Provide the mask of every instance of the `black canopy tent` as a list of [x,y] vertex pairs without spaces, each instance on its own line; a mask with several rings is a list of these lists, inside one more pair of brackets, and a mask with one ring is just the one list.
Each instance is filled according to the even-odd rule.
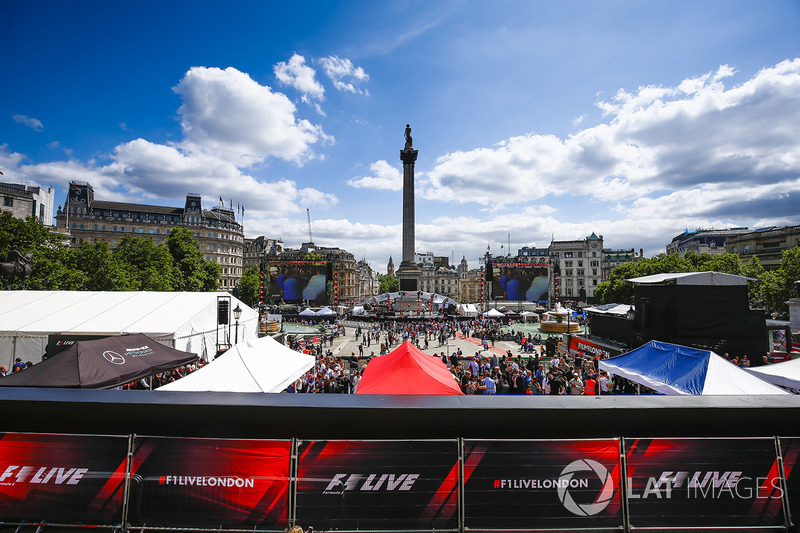
[[98,389],[114,387],[137,380],[196,361],[198,355],[164,346],[142,334],[115,336],[94,340],[76,342],[67,349],[26,370],[0,378],[0,386],[9,387],[45,387]]

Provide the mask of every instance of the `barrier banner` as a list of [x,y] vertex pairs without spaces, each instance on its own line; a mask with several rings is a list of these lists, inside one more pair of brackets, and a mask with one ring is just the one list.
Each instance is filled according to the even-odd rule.
[[307,441],[301,445],[299,456],[297,507],[297,523],[305,529],[312,525],[317,530],[344,529],[419,529],[424,530],[457,529],[458,477],[458,450],[456,441]]
[[283,528],[288,525],[288,505],[290,441],[278,441],[137,437],[134,442],[129,520],[133,524],[141,525],[189,527],[193,526],[220,527],[255,526]]
[[0,522],[37,522],[109,525],[120,523],[127,458],[128,439],[121,437],[10,433],[0,434]]
[[616,528],[622,526],[620,486],[620,448],[619,439],[578,441],[465,441],[464,459],[465,527],[471,529]]
[[796,437],[792,438],[786,438],[782,437],[779,439],[784,465],[784,471],[786,478],[786,485],[789,503],[793,521],[796,524],[800,523],[800,438]]
[[661,526],[783,526],[782,492],[774,441],[770,438],[722,439],[626,439],[626,448],[630,518],[632,527]]

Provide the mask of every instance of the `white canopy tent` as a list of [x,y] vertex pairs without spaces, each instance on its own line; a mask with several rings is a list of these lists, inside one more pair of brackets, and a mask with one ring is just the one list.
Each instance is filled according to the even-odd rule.
[[324,316],[331,317],[336,315],[336,312],[327,307],[323,307],[323,308],[315,312],[315,316]]
[[749,373],[763,380],[773,384],[797,390],[800,389],[800,359],[796,359],[773,364],[744,369]]
[[493,318],[503,318],[506,316],[501,312],[496,309],[497,308],[493,308],[483,313],[482,317]]
[[600,369],[618,375],[667,395],[709,395],[788,394],[783,390],[756,378],[712,351],[694,348],[651,340],[640,347],[616,357],[599,361]]
[[299,315],[300,316],[316,316],[316,313],[312,310],[310,308],[306,308],[306,309],[300,312]]
[[[0,363],[9,366],[18,357],[25,361],[38,361],[44,355],[50,334],[108,336],[141,333],[162,344],[179,350],[196,353],[209,360],[216,352],[217,340],[224,341],[225,329],[217,324],[217,297],[227,293],[207,292],[143,292],[47,291],[0,291]],[[238,305],[242,310],[238,328],[239,339],[256,338],[258,329],[258,313],[235,297],[231,297],[231,310]]]
[[607,315],[626,316],[633,308],[633,306],[625,304],[606,304],[602,305],[594,306],[583,309],[585,313],[593,313]]
[[477,308],[474,304],[468,303],[470,304],[458,304],[457,309],[457,313],[463,316],[473,317],[478,316],[479,312]]
[[746,285],[749,280],[753,280],[753,278],[711,271],[698,272],[672,273],[657,274],[635,278],[626,280],[633,283],[650,284],[663,283],[667,281],[673,281],[678,285],[693,285],[712,286],[735,285]]
[[204,367],[180,379],[156,389],[162,391],[173,391],[254,392],[277,393],[282,391],[301,376],[314,365],[315,360],[314,356],[296,352],[267,336],[238,344]]

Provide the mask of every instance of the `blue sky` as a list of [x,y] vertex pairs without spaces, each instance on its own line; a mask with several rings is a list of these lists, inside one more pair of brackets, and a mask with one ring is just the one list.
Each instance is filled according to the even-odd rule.
[[69,179],[91,182],[99,199],[181,206],[187,192],[201,193],[208,208],[222,198],[245,207],[245,236],[279,237],[291,248],[308,239],[306,209],[310,210],[314,243],[344,248],[382,272],[390,254],[398,264],[401,254],[401,151],[405,123],[411,124],[418,157],[416,168],[416,251],[467,259],[474,268],[488,244],[495,254],[510,238],[512,250],[602,233],[607,247],[644,249],[646,256],[661,252],[670,239],[687,228],[800,224],[800,4],[793,1],[633,1],[249,2],[4,2],[1,39],[4,68],[0,102],[0,167],[5,181],[54,186],[61,204]]

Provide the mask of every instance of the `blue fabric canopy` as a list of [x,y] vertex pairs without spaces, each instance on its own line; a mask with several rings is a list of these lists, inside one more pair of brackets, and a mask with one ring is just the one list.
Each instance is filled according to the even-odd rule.
[[600,368],[609,372],[626,378],[668,395],[749,394],[786,394],[782,390],[756,378],[711,351],[656,341],[650,341],[643,346],[614,358],[600,361]]

